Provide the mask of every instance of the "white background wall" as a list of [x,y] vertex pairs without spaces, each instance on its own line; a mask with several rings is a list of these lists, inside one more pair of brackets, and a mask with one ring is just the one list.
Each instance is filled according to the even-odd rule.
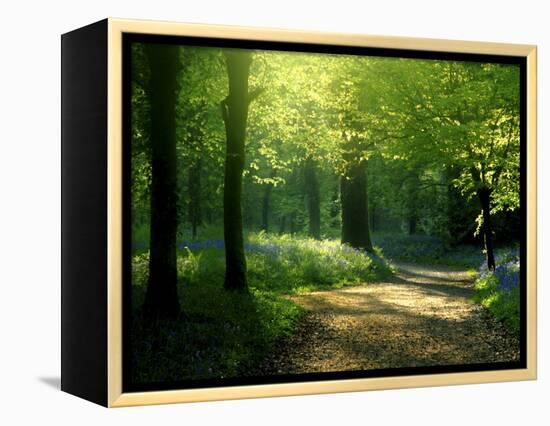
[[[550,45],[547,14],[544,1],[461,1],[385,0],[376,2],[343,0],[329,2],[289,0],[266,1],[226,0],[168,1],[164,0],[134,1],[6,1],[0,2],[0,186],[0,423],[6,425],[50,423],[54,424],[103,425],[235,424],[245,425],[344,424],[498,425],[549,424],[549,368],[548,331],[549,292],[545,285],[545,247],[550,236],[548,221],[541,220],[549,215],[549,195],[543,190],[550,171],[545,165],[550,159],[544,133],[550,95],[544,78],[550,71],[546,50]],[[60,34],[108,16],[331,31],[538,44],[539,50],[539,256],[539,381],[532,382],[466,386],[179,405],[107,410],[58,391],[60,331]]]

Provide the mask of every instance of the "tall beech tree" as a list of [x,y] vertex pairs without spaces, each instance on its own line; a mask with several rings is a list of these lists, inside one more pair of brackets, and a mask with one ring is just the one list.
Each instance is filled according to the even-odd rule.
[[483,235],[488,268],[495,270],[493,215],[499,211],[514,210],[519,206],[519,85],[513,85],[514,81],[518,81],[519,68],[515,67],[483,64],[476,64],[453,70],[454,78],[458,78],[466,83],[453,88],[452,96],[459,99],[470,107],[466,110],[452,108],[448,113],[455,121],[445,130],[446,134],[452,129],[454,134],[462,136],[460,142],[455,139],[448,146],[449,151],[459,156],[462,173],[455,183],[462,191],[478,198],[481,206],[481,213],[478,218],[478,229]]
[[246,271],[246,259],[244,250],[242,208],[242,180],[245,157],[245,141],[249,104],[261,93],[260,89],[249,91],[249,85],[248,81],[252,56],[250,51],[242,50],[224,50],[223,54],[226,62],[229,89],[227,97],[220,103],[222,116],[226,131],[226,148],[223,202],[224,210],[224,232],[226,267],[224,286],[226,289],[247,291],[248,287]]
[[481,211],[477,219],[478,232],[483,238],[487,265],[489,269],[495,269],[493,215],[500,211],[513,211],[519,207],[519,83],[519,66],[460,62],[435,62],[428,65],[421,63],[408,74],[408,79],[425,81],[422,87],[417,83],[411,83],[413,90],[407,95],[409,107],[414,104],[414,114],[408,112],[409,120],[421,124],[425,133],[438,143],[415,148],[415,156],[421,156],[425,165],[435,150],[443,163],[456,170],[457,177],[451,182],[467,200],[479,200]]
[[150,83],[149,87],[151,128],[150,136],[151,142],[151,205],[149,273],[148,284],[143,307],[145,315],[152,318],[176,318],[180,311],[177,289],[176,245],[178,192],[177,184],[176,141],[176,125],[175,114],[177,94],[177,77],[179,66],[179,47],[170,45],[146,45],[146,52],[150,68]]
[[343,244],[348,244],[352,247],[365,250],[369,252],[374,251],[370,235],[369,224],[369,217],[367,191],[366,161],[356,160],[351,160],[340,179],[340,185],[342,212],[341,213],[342,221],[341,240]]
[[341,231],[341,243],[369,252],[374,252],[370,234],[368,201],[367,168],[368,159],[376,148],[373,139],[369,113],[365,106],[364,98],[371,96],[362,90],[362,73],[364,73],[364,59],[351,58],[341,64],[341,72],[333,84],[336,118],[333,122],[339,139],[340,165],[340,181],[341,213],[342,224]]
[[493,217],[497,212],[514,211],[519,207],[519,66],[466,62],[440,61],[417,61],[410,63],[404,60],[394,61],[386,58],[378,61],[384,72],[379,74],[376,85],[371,85],[385,112],[384,126],[393,130],[387,137],[396,142],[388,145],[392,150],[391,156],[405,158],[423,165],[424,170],[453,170],[454,177],[450,183],[458,189],[465,202],[477,199],[481,208],[477,221],[477,232],[483,236],[487,264],[489,269],[495,269]]

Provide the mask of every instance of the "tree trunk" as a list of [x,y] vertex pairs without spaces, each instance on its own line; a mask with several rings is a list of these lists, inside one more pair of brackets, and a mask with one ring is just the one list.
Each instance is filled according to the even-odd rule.
[[192,230],[192,235],[193,241],[197,236],[197,227],[202,223],[201,204],[201,178],[202,160],[198,157],[189,169],[188,181],[189,195],[189,219]]
[[[270,202],[273,186],[271,183],[265,184],[264,193],[262,199],[262,218],[261,229],[265,231],[265,232],[269,232],[269,224]],[[275,172],[273,169],[270,174],[270,178],[273,179],[275,176]]]
[[373,248],[370,236],[367,194],[366,161],[356,163],[352,162],[348,167],[344,176],[341,177],[341,191],[342,217],[342,235],[341,240],[343,244],[347,244],[355,248],[373,252]]
[[294,235],[296,231],[295,220],[295,213],[293,212],[289,214],[289,230],[291,235]]
[[286,215],[282,215],[280,218],[279,229],[279,233],[282,234],[285,232],[286,226]]
[[229,94],[221,104],[223,118],[226,131],[226,150],[223,205],[224,203],[224,231],[226,266],[224,287],[227,289],[247,291],[246,259],[244,250],[242,208],[242,177],[244,165],[246,128],[249,104],[253,97],[248,91],[248,79],[251,62],[251,53],[246,51],[228,50],[224,52],[228,76]]
[[262,199],[262,216],[261,229],[266,232],[269,232],[269,219],[270,201],[271,185],[267,184],[264,189],[264,193]]
[[178,194],[177,190],[176,157],[175,113],[177,92],[176,78],[178,69],[178,47],[167,45],[147,46],[147,55],[149,60],[151,76],[150,82],[151,134],[151,209],[149,279],[144,304],[144,314],[151,318],[176,318],[180,311],[177,290],[176,246]]
[[408,172],[408,173],[403,186],[403,198],[405,202],[404,220],[406,224],[409,236],[410,235],[416,234],[419,217],[418,211],[419,195],[420,181],[419,172],[415,170]]
[[330,215],[330,227],[340,227],[340,212],[341,210],[339,200],[340,200],[339,187],[338,181],[334,187],[333,193],[331,198]]
[[480,200],[482,209],[483,223],[483,230],[486,253],[486,257],[487,265],[489,270],[495,270],[495,264],[493,240],[493,234],[491,216],[490,212],[491,206],[491,190],[488,188],[482,188],[478,190],[478,196]]
[[370,206],[370,210],[371,210],[369,214],[370,222],[370,228],[373,233],[376,231],[376,220],[375,222],[376,216],[376,207],[375,203],[371,201]]
[[408,226],[409,235],[413,235],[416,234],[417,224],[418,219],[417,218],[415,215],[411,215],[410,217],[409,215]]
[[308,158],[305,163],[304,168],[304,179],[308,214],[309,218],[308,228],[308,232],[310,236],[316,239],[320,240],[320,191],[315,162],[310,158]]

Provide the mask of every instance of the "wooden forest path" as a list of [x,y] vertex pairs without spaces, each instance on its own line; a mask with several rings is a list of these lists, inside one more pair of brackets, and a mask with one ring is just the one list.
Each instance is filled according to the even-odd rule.
[[519,360],[519,341],[507,332],[502,325],[493,319],[484,308],[470,302],[474,292],[471,278],[466,271],[454,271],[443,266],[427,265],[397,264],[398,272],[387,282],[374,283],[334,290],[320,291],[291,297],[308,310],[298,324],[294,335],[278,346],[276,351],[261,366],[260,374],[291,374],[353,370],[364,370],[390,368],[501,362]]

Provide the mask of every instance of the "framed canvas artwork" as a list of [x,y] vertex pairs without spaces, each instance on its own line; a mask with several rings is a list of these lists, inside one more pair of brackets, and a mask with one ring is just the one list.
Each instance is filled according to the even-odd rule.
[[112,408],[133,405],[536,379],[536,47],[525,45],[306,32],[115,19],[107,19],[62,35],[62,390]]

